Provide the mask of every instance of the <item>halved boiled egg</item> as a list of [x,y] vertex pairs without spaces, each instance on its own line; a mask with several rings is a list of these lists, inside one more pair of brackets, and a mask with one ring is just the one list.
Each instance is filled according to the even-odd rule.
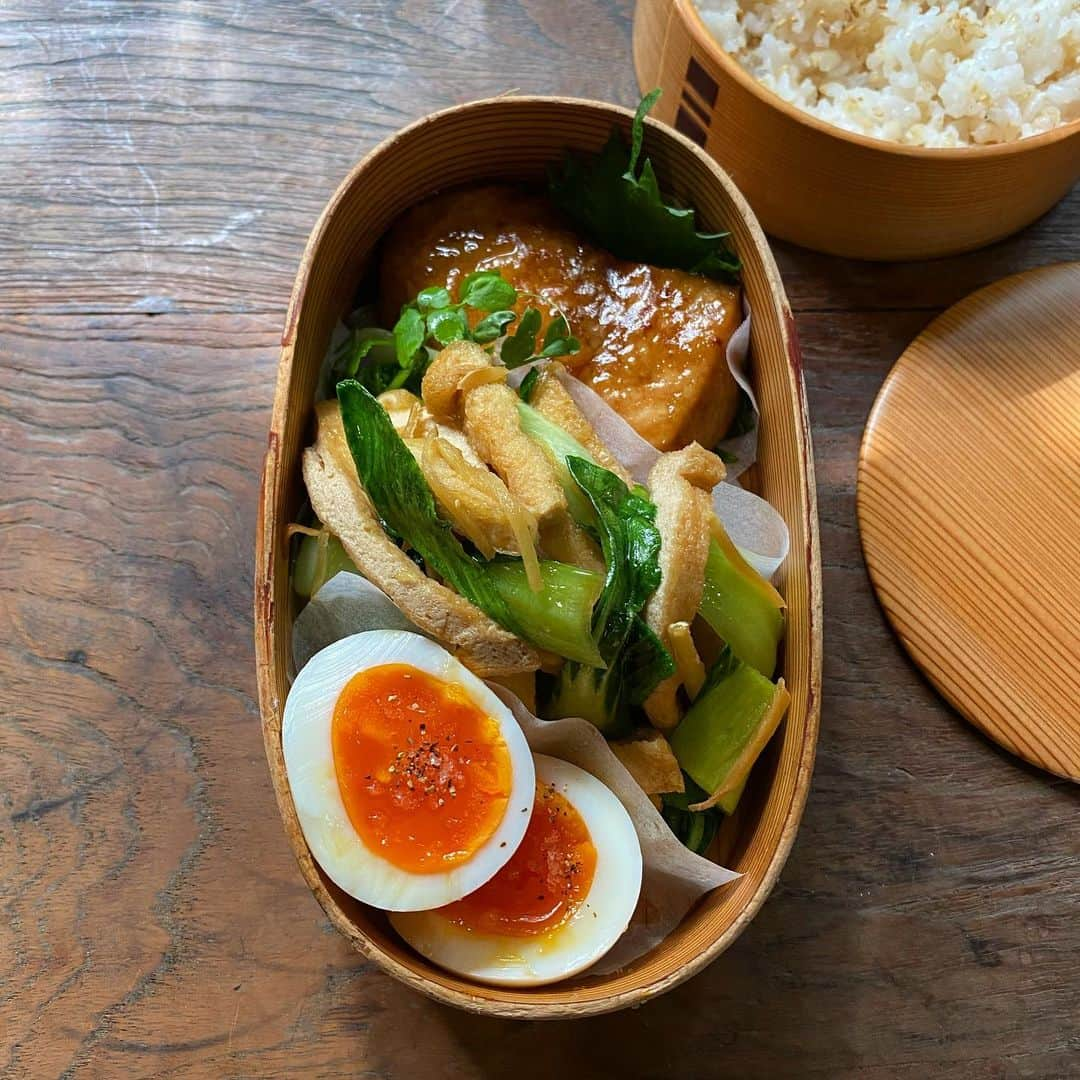
[[343,638],[318,653],[300,672],[289,693],[284,712],[282,738],[286,769],[296,811],[308,846],[325,873],[344,891],[363,902],[391,911],[421,910],[445,905],[472,893],[496,874],[514,854],[529,826],[535,795],[535,768],[525,737],[510,711],[480,680],[437,644],[411,632],[378,630]]
[[511,859],[491,880],[463,899],[435,910],[393,914],[390,920],[400,935],[424,956],[443,967],[476,980],[499,985],[538,985],[558,980],[584,970],[609,951],[628,926],[638,900],[642,875],[642,857],[637,835],[629,815],[616,796],[594,776],[562,760],[536,754],[536,797],[527,831]]

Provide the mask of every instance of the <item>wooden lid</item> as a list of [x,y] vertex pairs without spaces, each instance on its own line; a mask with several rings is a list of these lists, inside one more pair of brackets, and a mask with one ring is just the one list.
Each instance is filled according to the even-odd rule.
[[935,320],[902,355],[880,391],[865,432],[859,462],[858,513],[864,553],[874,587],[887,616],[914,661],[954,707],[1000,745],[1040,768],[1080,782],[1080,262],[1047,267],[1003,280],[964,299]]

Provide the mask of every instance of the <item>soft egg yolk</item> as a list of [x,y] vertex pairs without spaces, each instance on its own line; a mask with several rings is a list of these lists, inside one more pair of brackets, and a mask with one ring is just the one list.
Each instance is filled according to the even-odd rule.
[[512,770],[510,755],[496,720],[479,707],[462,689],[406,664],[390,664],[358,672],[345,686],[336,703],[332,720],[331,737],[337,783],[350,821],[365,845],[400,869],[415,873],[438,873],[468,860],[490,839],[504,817],[511,792]]
[[553,787],[538,786],[536,799],[528,828],[520,845],[504,868],[477,890],[460,900],[438,910],[453,923],[474,932],[513,937],[530,937],[554,931],[572,916],[588,894],[596,868],[596,849],[584,821],[574,806]]

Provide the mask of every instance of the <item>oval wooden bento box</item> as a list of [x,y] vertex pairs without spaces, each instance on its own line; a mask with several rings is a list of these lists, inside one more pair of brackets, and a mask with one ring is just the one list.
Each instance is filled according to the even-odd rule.
[[820,574],[812,458],[798,348],[791,313],[768,246],[747,205],[726,175],[698,148],[668,127],[649,121],[644,144],[667,191],[695,206],[708,227],[729,229],[745,266],[745,285],[753,311],[754,378],[762,413],[758,488],[782,513],[791,531],[791,554],[777,582],[790,607],[783,670],[793,700],[787,719],[756,768],[737,814],[726,823],[726,861],[745,876],[707,896],[657,949],[617,974],[578,978],[544,988],[512,990],[476,986],[432,966],[396,939],[383,915],[356,902],[335,887],[312,860],[295,815],[282,758],[281,715],[292,672],[290,640],[295,601],[290,589],[287,526],[305,500],[299,458],[310,432],[312,397],[333,324],[345,313],[385,230],[404,209],[440,189],[479,180],[541,181],[545,165],[569,149],[598,150],[616,123],[628,130],[629,112],[596,102],[540,97],[504,97],[469,104],[427,117],[384,142],[355,167],[336,192],[312,232],[300,266],[286,322],[264,472],[258,528],[255,603],[258,684],[266,753],[283,822],[305,879],[335,927],[366,957],[417,990],[459,1007],[505,1017],[550,1018],[590,1015],[644,1002],[696,973],[730,944],[756,912],[774,884],[793,841],[808,790],[817,737],[821,654]]

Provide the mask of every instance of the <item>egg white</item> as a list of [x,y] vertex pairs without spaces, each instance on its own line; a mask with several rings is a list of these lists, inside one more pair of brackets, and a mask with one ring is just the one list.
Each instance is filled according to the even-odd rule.
[[596,865],[591,887],[574,914],[554,931],[534,937],[519,937],[481,933],[456,925],[438,911],[416,911],[391,915],[390,920],[397,932],[427,959],[451,971],[485,983],[507,986],[543,985],[582,972],[606,954],[626,930],[637,904],[642,880],[642,859],[639,841],[629,814],[612,791],[589,773],[565,761],[542,755],[534,755],[537,782],[544,786],[552,785],[580,814],[596,849]]
[[[299,673],[289,693],[284,710],[282,737],[285,765],[295,809],[308,847],[321,868],[341,889],[358,900],[389,911],[421,910],[448,904],[481,887],[512,857],[526,830],[535,798],[535,768],[525,737],[510,711],[487,686],[438,644],[408,631],[374,630],[342,638],[316,654]],[[338,786],[332,746],[331,727],[335,705],[345,685],[361,670],[394,663],[408,664],[440,680],[460,686],[477,706],[496,721],[510,757],[511,785],[506,812],[491,838],[466,861],[437,873],[414,873],[397,867],[363,842],[351,823]]]

